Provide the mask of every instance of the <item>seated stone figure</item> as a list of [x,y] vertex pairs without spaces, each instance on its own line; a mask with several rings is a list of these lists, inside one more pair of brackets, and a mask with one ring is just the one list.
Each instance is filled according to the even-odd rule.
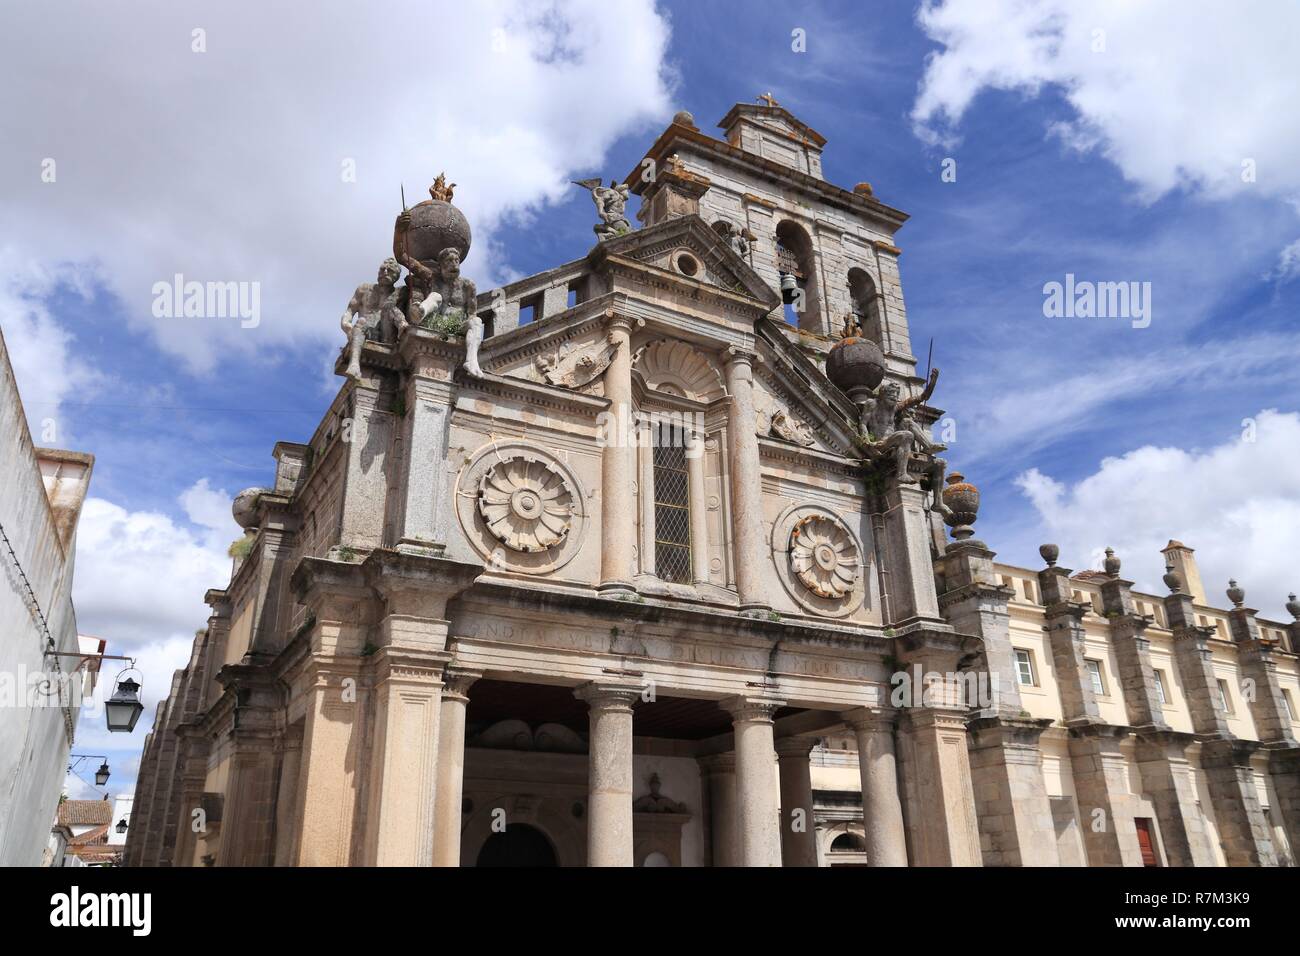
[[927,459],[927,477],[934,493],[934,509],[942,515],[950,513],[940,494],[947,463],[936,455],[947,448],[943,445],[932,441],[911,410],[927,400],[933,393],[940,370],[934,368],[924,390],[918,395],[900,401],[900,387],[894,382],[883,382],[863,405],[861,425],[868,443],[869,454],[877,458],[893,457],[896,479],[901,484],[915,484],[916,480],[907,472],[912,453],[919,453]]
[[467,353],[464,368],[471,375],[479,377],[483,374],[478,362],[478,350],[483,338],[483,324],[477,313],[477,292],[474,282],[460,275],[460,253],[455,247],[449,247],[439,252],[437,271],[433,274],[429,289],[420,305],[420,323],[422,327],[465,336]]
[[395,286],[400,274],[400,265],[390,256],[380,264],[376,282],[359,285],[350,300],[340,322],[341,328],[348,337],[349,358],[346,374],[355,381],[361,378],[360,357],[363,344],[367,339],[384,342],[394,342],[403,323],[398,300],[398,291]]

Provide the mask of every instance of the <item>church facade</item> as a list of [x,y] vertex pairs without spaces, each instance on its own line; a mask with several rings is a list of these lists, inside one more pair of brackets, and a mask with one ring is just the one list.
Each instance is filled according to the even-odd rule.
[[[932,431],[937,373],[917,374],[894,239],[907,217],[863,184],[844,190],[821,176],[822,137],[768,97],[729,110],[714,138],[680,112],[622,182],[586,181],[599,215],[594,246],[581,258],[481,294],[458,275],[471,238],[444,179],[395,226],[394,259],[348,303],[342,386],[310,441],[277,443],[273,483],[240,494],[234,512],[246,530],[229,583],[206,594],[213,613],[159,708],[144,752],[125,857],[127,865],[718,865],[1287,865],[1300,838],[1299,622],[1260,621],[1234,582],[1227,611],[1211,606],[1189,547],[1170,542],[1167,596],[1136,594],[1112,554],[1101,572],[1070,573],[1046,544],[1042,570],[1005,567],[974,533],[979,491],[947,467]],[[629,194],[640,196],[639,228],[623,216]]]

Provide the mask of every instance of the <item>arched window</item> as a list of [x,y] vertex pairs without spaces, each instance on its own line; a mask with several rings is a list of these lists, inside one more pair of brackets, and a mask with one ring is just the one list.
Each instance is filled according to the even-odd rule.
[[779,224],[776,231],[777,268],[781,279],[781,290],[785,308],[786,321],[800,328],[820,333],[822,328],[819,291],[817,285],[813,245],[806,231],[796,223],[786,220]]
[[866,848],[863,840],[855,834],[848,832],[844,832],[835,838],[829,849],[834,852],[864,852]]
[[863,269],[855,267],[849,270],[848,279],[853,318],[859,329],[861,335],[885,349],[884,330],[881,303],[881,297],[871,276]]

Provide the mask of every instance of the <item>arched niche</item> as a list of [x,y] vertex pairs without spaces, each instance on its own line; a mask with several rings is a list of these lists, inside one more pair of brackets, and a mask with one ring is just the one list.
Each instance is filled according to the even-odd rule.
[[885,350],[883,311],[880,294],[872,277],[861,267],[854,267],[849,270],[848,281],[852,312],[861,335],[875,343]]
[[[781,288],[787,322],[807,331],[819,333],[823,332],[821,301],[813,242],[805,229],[799,223],[784,219],[776,228],[776,253],[778,271],[782,277]],[[793,278],[793,288],[789,287],[787,276]]]

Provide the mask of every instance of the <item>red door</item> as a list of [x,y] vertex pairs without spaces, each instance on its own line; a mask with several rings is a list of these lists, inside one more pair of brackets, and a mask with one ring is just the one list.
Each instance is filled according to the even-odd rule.
[[1151,820],[1147,818],[1135,818],[1136,829],[1143,867],[1155,867],[1159,866],[1158,858],[1154,846],[1154,839],[1151,829]]

